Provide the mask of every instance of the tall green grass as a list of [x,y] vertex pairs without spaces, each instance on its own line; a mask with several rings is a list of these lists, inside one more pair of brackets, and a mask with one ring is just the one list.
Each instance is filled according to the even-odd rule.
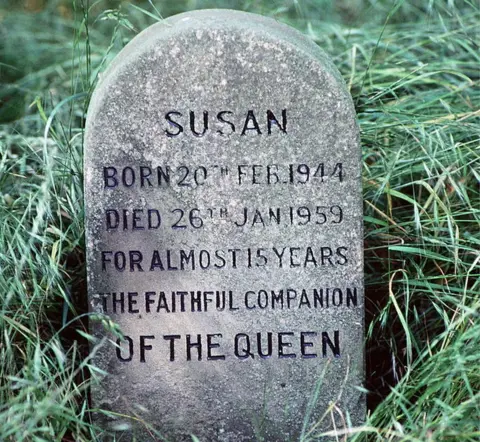
[[[367,387],[371,390],[370,411],[365,427],[334,436],[337,440],[480,441],[480,88],[479,7],[473,2],[435,1],[422,2],[340,1],[249,2],[231,0],[220,5],[267,14],[295,26],[329,52],[345,78],[357,108],[363,145],[368,339],[367,344]],[[89,422],[88,386],[101,375],[90,362],[86,324],[83,227],[82,164],[83,125],[88,99],[98,74],[111,59],[134,35],[159,18],[191,8],[221,6],[215,1],[155,2],[158,11],[146,2],[135,7],[115,2],[90,2],[78,0],[71,5],[58,1],[49,2],[42,13],[34,15],[0,8],[0,134],[0,441],[100,440],[103,434]],[[304,441],[321,440],[314,422],[305,422]]]

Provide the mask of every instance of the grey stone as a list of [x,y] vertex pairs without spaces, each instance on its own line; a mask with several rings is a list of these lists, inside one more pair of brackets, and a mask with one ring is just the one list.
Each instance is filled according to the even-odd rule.
[[[359,137],[352,100],[340,75],[326,54],[298,32],[274,20],[237,11],[205,10],[177,15],[148,28],[127,45],[107,69],[93,95],[88,113],[85,154],[86,235],[90,310],[105,313],[120,325],[125,337],[118,350],[112,345],[103,346],[94,359],[96,365],[110,374],[92,391],[93,405],[138,419],[96,417],[98,423],[110,428],[126,423],[131,426],[121,440],[159,440],[142,422],[173,440],[190,440],[188,434],[196,434],[203,441],[297,440],[317,423],[312,433],[362,424],[366,401],[360,390],[364,374],[363,328],[364,314],[361,174]],[[100,338],[106,333],[100,321],[92,321],[92,332]]]

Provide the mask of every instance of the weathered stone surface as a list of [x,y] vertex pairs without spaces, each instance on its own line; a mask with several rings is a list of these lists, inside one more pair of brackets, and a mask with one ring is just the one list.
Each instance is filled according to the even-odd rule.
[[[357,390],[363,379],[363,259],[359,137],[351,98],[334,64],[319,48],[295,30],[267,18],[235,11],[206,10],[178,15],[143,31],[114,60],[94,93],[88,114],[85,155],[85,193],[89,299],[92,310],[106,313],[119,323],[126,337],[119,352],[111,345],[100,350],[94,363],[111,374],[91,393],[96,406],[139,417],[173,440],[189,440],[188,434],[194,433],[203,441],[249,441],[262,433],[267,441],[297,440],[317,385],[321,386],[308,425],[320,420],[331,402],[336,404],[317,428],[332,429],[332,415],[338,426],[360,423],[364,416],[364,396]],[[137,421],[129,421],[133,426],[126,440],[136,433],[141,441],[158,440]],[[91,324],[97,337],[106,334],[99,323]],[[101,421],[104,426],[124,420]]]

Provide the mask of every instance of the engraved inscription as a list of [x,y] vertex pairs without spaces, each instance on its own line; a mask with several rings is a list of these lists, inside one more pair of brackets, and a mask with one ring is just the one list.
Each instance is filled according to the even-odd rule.
[[325,246],[296,247],[292,246],[280,246],[268,248],[229,248],[212,250],[206,249],[154,249],[150,252],[137,250],[105,250],[100,252],[101,268],[104,273],[113,271],[125,272],[188,271],[213,269],[238,270],[261,267],[292,268],[315,268],[327,266],[331,267],[344,266],[348,264],[348,248],[344,246]]
[[161,291],[151,290],[143,292],[135,291],[123,291],[99,294],[98,298],[105,314],[137,314],[207,312],[211,311],[222,312],[234,311],[242,309],[253,310],[264,310],[317,309],[354,308],[359,306],[359,297],[357,287],[327,287],[323,288],[298,288],[247,290],[243,293],[238,293],[233,290],[187,291]]
[[176,137],[182,134],[190,134],[196,137],[202,137],[206,135],[209,130],[216,134],[223,136],[229,136],[235,134],[242,136],[249,134],[261,135],[264,134],[271,135],[276,130],[281,133],[287,134],[287,109],[282,109],[279,118],[276,117],[272,110],[268,110],[262,115],[263,121],[259,118],[254,110],[249,110],[240,116],[235,112],[224,110],[217,112],[213,112],[205,110],[199,114],[192,110],[187,112],[182,112],[175,110],[170,111],[165,114],[165,118],[167,125],[164,132],[167,137],[172,138]]
[[152,167],[145,165],[134,165],[119,167],[113,165],[103,166],[103,184],[106,189],[138,189],[178,187],[195,188],[206,185],[214,186],[226,181],[233,186],[245,186],[250,185],[254,186],[293,185],[318,185],[329,182],[343,182],[346,174],[343,163],[322,162],[308,164],[304,163],[286,164],[240,164],[232,166],[224,165],[181,165],[177,166],[165,165]]
[[[146,352],[152,350],[158,352],[171,362],[194,361],[218,361],[232,358],[236,358],[241,360],[258,358],[262,359],[275,358],[279,359],[298,358],[308,359],[313,358],[341,357],[340,330],[330,331],[273,332],[258,332],[253,334],[237,333],[234,337],[229,339],[221,333],[206,334],[168,335],[139,335],[138,340],[126,335],[123,340],[117,339],[116,357],[120,362],[131,362],[135,357],[142,363],[147,362]],[[159,349],[150,344],[146,344],[147,340],[156,343]],[[213,355],[214,348],[217,354]]]
[[120,209],[105,209],[105,227],[107,231],[115,232],[157,230],[162,228],[179,229],[201,229],[210,220],[222,220],[230,223],[237,227],[249,227],[256,228],[261,227],[265,228],[276,225],[295,226],[339,224],[343,221],[343,210],[340,204],[329,206],[317,205],[313,206],[253,208],[249,207],[240,208],[235,211],[224,208],[207,208],[203,209],[195,208],[190,209],[174,208],[165,212],[160,209],[146,208]]

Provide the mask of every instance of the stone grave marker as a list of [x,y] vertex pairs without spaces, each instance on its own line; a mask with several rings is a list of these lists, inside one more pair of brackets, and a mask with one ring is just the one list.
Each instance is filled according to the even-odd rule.
[[[133,420],[97,416],[97,422],[106,427],[126,422],[132,425],[122,440],[159,440],[142,422],[174,440],[190,440],[188,434],[195,434],[203,441],[250,441],[263,434],[265,441],[298,440],[306,414],[311,425],[323,417],[316,429],[325,430],[361,424],[365,411],[364,395],[359,391],[364,375],[363,327],[364,315],[361,174],[359,136],[352,100],[340,75],[326,54],[298,31],[268,18],[230,10],[203,10],[174,16],[148,28],[129,43],[108,67],[92,97],[87,120],[85,158],[86,238],[90,310],[105,313],[120,325],[125,336],[116,346],[106,345],[95,356],[95,365],[110,373],[92,392],[94,406],[137,417]],[[106,335],[100,322],[92,321],[92,332],[99,337]]]

